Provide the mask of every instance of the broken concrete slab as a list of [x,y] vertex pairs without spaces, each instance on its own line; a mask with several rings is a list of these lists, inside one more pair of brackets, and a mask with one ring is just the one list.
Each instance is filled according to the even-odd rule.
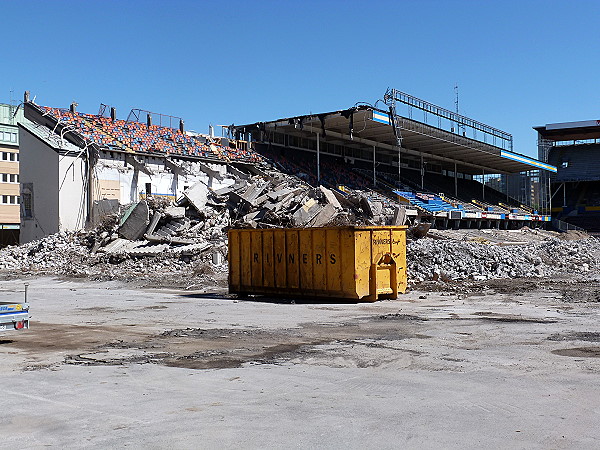
[[254,200],[253,204],[255,205],[253,206],[259,206],[266,202],[269,198],[270,197],[266,194],[263,194]]
[[340,203],[334,194],[331,190],[323,186],[319,186],[320,191],[322,192],[326,199],[328,203],[334,206],[334,208],[338,209],[342,209],[342,207]]
[[252,204],[256,204],[256,200],[261,194],[269,185],[269,182],[261,185],[255,183],[250,185],[246,191],[242,196],[243,199]]
[[99,250],[101,252],[108,253],[112,253],[116,252],[121,248],[125,246],[126,244],[130,242],[129,240],[121,238],[117,238],[117,239],[111,242],[107,245]]
[[352,203],[349,200],[347,196],[336,190],[330,190],[336,198],[342,207],[352,207]]
[[235,186],[233,185],[229,185],[231,186],[226,186],[222,188],[215,190],[213,190],[213,193],[218,196],[223,196],[228,194],[234,190],[235,190]]
[[322,227],[330,224],[337,214],[336,208],[332,204],[327,204],[321,209],[310,223],[310,227]]
[[406,208],[405,208],[401,206],[396,206],[394,211],[394,215],[392,221],[392,225],[397,226],[401,226],[405,224],[406,218]]
[[249,179],[250,177],[249,175],[232,166],[232,165],[227,164],[227,171],[231,174],[240,179],[245,180]]
[[129,244],[120,250],[119,253],[134,256],[154,256],[162,253],[169,248],[169,244],[154,244],[143,241],[141,242],[133,242]]
[[186,245],[190,245],[198,242],[194,239],[190,239],[177,237],[169,236],[155,234],[151,235],[147,234],[143,236],[147,241],[151,242],[166,243],[171,244]]
[[139,239],[145,232],[149,223],[149,209],[146,201],[141,201],[127,211],[121,224],[118,231],[120,237],[133,241]]
[[174,173],[178,175],[190,175],[191,173],[185,166],[175,162],[169,158],[165,158],[165,166],[171,170]]
[[258,221],[262,220],[267,212],[267,209],[262,209],[255,211],[244,216],[244,220],[249,222],[252,221]]
[[229,195],[228,206],[234,211],[238,213],[246,213],[252,210],[252,204],[246,200],[240,195],[236,192],[230,192]]
[[146,164],[133,155],[134,154],[129,154],[129,153],[125,155],[125,159],[127,163],[134,167],[134,169],[144,173],[150,176],[154,175],[154,173],[151,169],[146,166]]
[[298,209],[293,215],[293,219],[296,226],[305,226],[321,211],[322,207],[315,200],[311,198]]
[[203,243],[194,243],[177,247],[172,248],[167,251],[171,254],[175,254],[186,255],[193,254],[205,251],[213,247],[213,245],[204,241]]
[[221,173],[200,162],[196,162],[201,171],[208,175],[211,178],[213,178],[219,181],[223,180]]
[[119,209],[119,201],[116,199],[101,199],[93,202],[92,212],[93,224],[97,225],[107,216],[113,214],[118,213]]
[[165,215],[175,219],[185,217],[185,213],[186,211],[185,207],[170,206],[166,208],[165,207],[164,213]]
[[381,202],[377,201],[371,201],[370,204],[373,215],[374,216],[380,216],[383,210],[383,205]]
[[183,195],[189,202],[198,212],[202,212],[206,205],[208,199],[208,195],[209,191],[207,185],[201,182],[198,182],[183,192]]
[[359,204],[363,212],[367,217],[371,217],[371,219],[374,215],[371,203],[365,196],[361,196],[359,200]]
[[155,212],[153,215],[149,225],[145,233],[148,234],[152,234],[156,228],[158,224],[158,223],[162,217],[163,216],[161,212]]
[[286,196],[278,203],[275,206],[273,210],[274,212],[278,212],[280,211],[288,208],[294,200],[296,196],[296,195],[293,191]]

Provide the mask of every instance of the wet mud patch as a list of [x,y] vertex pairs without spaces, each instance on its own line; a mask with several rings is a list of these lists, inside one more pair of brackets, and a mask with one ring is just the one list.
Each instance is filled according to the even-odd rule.
[[429,319],[415,315],[408,314],[394,313],[390,313],[392,314],[387,314],[378,316],[378,319],[382,320],[386,320],[417,321],[426,321]]
[[526,317],[519,315],[506,314],[502,314],[490,312],[476,312],[472,314],[480,317],[479,318],[483,320],[495,322],[518,323],[554,323],[558,322],[558,319],[552,318],[538,318]]
[[565,349],[558,349],[551,352],[556,355],[563,356],[575,357],[600,358],[600,346],[595,347],[581,347]]
[[570,303],[600,303],[600,283],[588,282],[586,283],[575,283],[562,287],[560,290],[562,297],[562,301]]
[[[257,328],[185,328],[168,330],[154,335],[132,336],[105,341],[94,346],[85,346],[65,358],[64,362],[68,364],[94,365],[154,364],[193,369],[216,369],[241,367],[245,363],[264,364],[279,364],[292,361],[296,363],[311,359],[318,353],[325,359],[330,351],[327,345],[341,342],[357,344],[366,339],[379,342],[376,347],[387,348],[384,343],[409,339],[426,339],[431,338],[421,332],[425,318],[406,314],[373,315],[347,322],[333,323],[305,323],[296,328],[269,330]],[[356,365],[360,368],[362,363],[357,360]]]
[[551,341],[579,341],[596,342],[600,342],[600,332],[571,332],[569,333],[558,333],[550,335],[547,339]]
[[287,344],[278,344],[259,350],[253,351],[250,349],[246,349],[233,355],[225,351],[217,352],[197,352],[189,355],[166,358],[163,362],[166,366],[193,369],[215,369],[238,368],[246,363],[265,364],[278,364],[296,358],[309,351],[309,350],[302,351],[318,344],[321,342],[305,342],[307,343]]

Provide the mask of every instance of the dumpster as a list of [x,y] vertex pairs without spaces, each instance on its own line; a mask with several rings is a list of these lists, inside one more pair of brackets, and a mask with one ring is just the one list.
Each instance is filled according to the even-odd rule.
[[396,298],[399,291],[405,293],[407,283],[406,266],[406,226],[389,226],[355,227],[342,227],[271,229],[233,229],[228,231],[229,292],[242,295],[261,294],[294,297],[335,298],[363,301]]

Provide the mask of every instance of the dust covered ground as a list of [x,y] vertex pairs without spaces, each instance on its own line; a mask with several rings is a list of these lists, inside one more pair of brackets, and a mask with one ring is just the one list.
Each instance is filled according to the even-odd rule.
[[[257,448],[277,447],[390,448],[407,447],[598,448],[600,441],[600,320],[600,281],[589,275],[584,282],[576,277],[474,281],[455,283],[426,282],[398,299],[368,304],[303,302],[269,298],[238,299],[227,295],[224,287],[207,284],[186,289],[142,289],[120,282],[95,282],[48,278],[29,278],[32,321],[30,330],[0,337],[0,378],[4,408],[0,416],[3,445],[28,448],[55,447],[94,447],[175,448],[208,447]],[[22,296],[22,279],[0,281],[0,299],[7,300]]]

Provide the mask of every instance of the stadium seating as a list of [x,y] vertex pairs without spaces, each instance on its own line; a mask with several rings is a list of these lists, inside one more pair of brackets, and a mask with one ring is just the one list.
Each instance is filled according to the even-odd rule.
[[553,182],[572,181],[596,181],[600,180],[600,144],[588,144],[586,145],[562,146],[553,147],[549,153],[548,162],[558,168],[558,172],[553,178]]
[[446,212],[459,209],[441,198],[433,194],[418,192],[417,193],[409,191],[393,191],[398,195],[408,200],[411,204],[431,213]]
[[150,153],[167,154],[213,158],[230,161],[237,160],[255,162],[260,160],[260,156],[253,151],[234,148],[201,141],[197,136],[192,136],[182,133],[177,129],[152,125],[148,126],[142,123],[117,119],[113,120],[106,117],[80,113],[73,113],[69,110],[46,107],[42,107],[46,113],[54,117],[63,124],[71,127],[85,137],[100,146],[108,149],[123,150],[132,150],[139,153]]

